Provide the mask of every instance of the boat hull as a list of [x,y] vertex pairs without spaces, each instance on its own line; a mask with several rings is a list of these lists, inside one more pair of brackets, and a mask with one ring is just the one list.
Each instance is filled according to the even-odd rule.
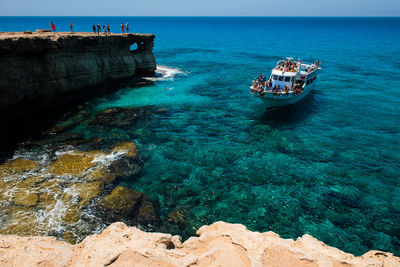
[[299,101],[308,95],[313,89],[316,81],[315,81],[311,84],[307,85],[304,89],[302,94],[301,95],[289,94],[289,96],[285,95],[280,95],[266,94],[261,98],[263,102],[265,107],[268,109],[283,107],[297,103]]

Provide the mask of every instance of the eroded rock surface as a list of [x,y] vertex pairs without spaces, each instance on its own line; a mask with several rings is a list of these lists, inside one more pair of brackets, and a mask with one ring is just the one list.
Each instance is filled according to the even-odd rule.
[[[1,74],[0,79],[0,118],[6,118],[17,113],[23,113],[64,102],[83,94],[93,94],[100,90],[100,85],[130,78],[141,73],[147,74],[155,72],[156,66],[155,58],[152,49],[155,36],[151,34],[127,34],[95,35],[91,33],[56,33],[37,32],[30,34],[0,32],[0,55],[2,59],[0,63]],[[138,48],[132,52],[129,47],[136,43]]]
[[376,266],[394,267],[400,266],[400,258],[390,253],[375,251],[371,251],[359,257],[329,246],[306,234],[295,241],[291,239],[283,239],[273,232],[262,233],[249,231],[243,225],[218,222],[208,226],[203,226],[197,231],[198,237],[192,237],[182,244],[180,236],[158,233],[147,233],[133,227],[128,227],[122,223],[114,223],[100,234],[96,234],[88,237],[78,244],[72,245],[57,241],[52,237],[34,237],[0,236],[0,265],[9,266],[227,266],[231,267],[238,266],[335,266]]

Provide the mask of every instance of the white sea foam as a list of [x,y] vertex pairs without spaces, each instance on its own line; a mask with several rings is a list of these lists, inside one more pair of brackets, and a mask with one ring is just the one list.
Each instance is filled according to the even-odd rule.
[[109,154],[103,155],[99,155],[95,156],[95,157],[92,161],[92,163],[98,163],[102,164],[107,165],[112,162],[116,160],[122,156],[123,155],[127,153],[129,151],[121,151],[117,152],[113,152]]
[[146,80],[155,81],[165,81],[172,80],[174,79],[176,75],[180,74],[181,75],[185,75],[188,73],[178,68],[175,68],[163,65],[157,65],[157,67],[155,77],[149,77],[145,78]]

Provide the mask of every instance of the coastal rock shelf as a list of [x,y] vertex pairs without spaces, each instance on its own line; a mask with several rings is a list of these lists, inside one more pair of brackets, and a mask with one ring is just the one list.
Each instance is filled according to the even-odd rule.
[[[100,89],[100,85],[111,84],[116,81],[128,79],[135,75],[146,75],[154,73],[156,66],[155,58],[152,51],[155,36],[151,34],[127,34],[95,35],[91,33],[77,33],[73,34],[65,33],[35,33],[29,34],[0,32],[0,118],[4,118],[21,113],[27,113],[33,110],[64,102],[83,94],[97,93]],[[130,49],[135,46],[135,50]]]
[[0,236],[0,264],[6,266],[150,266],[291,266],[400,266],[400,259],[389,252],[371,251],[359,257],[329,246],[309,235],[305,235],[295,241],[291,239],[283,239],[278,235],[272,232],[261,233],[248,231],[245,226],[238,224],[230,224],[222,222],[218,222],[208,226],[202,226],[197,233],[200,237],[191,237],[182,244],[180,236],[158,233],[147,233],[135,228],[128,227],[122,223],[114,223],[100,234],[96,234],[88,237],[79,244],[71,245],[64,242],[56,241],[54,237],[34,237]]

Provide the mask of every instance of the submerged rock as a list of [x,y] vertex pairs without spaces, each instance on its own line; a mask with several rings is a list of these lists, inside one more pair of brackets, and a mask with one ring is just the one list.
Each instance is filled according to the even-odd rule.
[[78,222],[81,216],[81,210],[75,206],[73,206],[69,208],[65,211],[65,213],[62,218],[64,222],[68,224],[72,224]]
[[143,193],[139,191],[135,191],[132,189],[125,186],[118,186],[112,190],[112,192],[104,197],[102,205],[107,209],[112,212],[117,216],[122,218],[129,217],[133,216],[136,207],[143,197]]
[[139,152],[137,146],[135,142],[125,142],[123,143],[119,143],[113,147],[112,152],[117,152],[115,153],[121,152],[125,153],[124,156],[132,158],[137,158],[139,154]]
[[186,218],[188,211],[186,208],[184,208],[180,207],[182,208],[177,208],[169,213],[168,214],[168,221],[174,224],[181,226],[185,226],[187,223],[187,218]]
[[17,234],[23,236],[44,235],[47,230],[46,224],[38,222],[35,211],[31,209],[26,207],[15,206],[11,206],[6,209],[7,214],[11,218],[7,222],[3,224],[0,230],[0,234]]
[[114,146],[112,150],[113,153],[121,153],[124,155],[117,160],[113,161],[108,168],[111,173],[118,177],[131,177],[141,172],[141,166],[137,163],[139,163],[138,157],[139,153],[137,146],[135,142],[123,142],[125,143],[120,143]]
[[22,205],[29,208],[29,207],[36,206],[38,202],[39,198],[37,194],[35,193],[30,192],[26,192],[18,191],[14,196],[13,200],[14,204],[18,205]]
[[5,176],[23,172],[37,170],[39,167],[39,162],[34,161],[21,158],[17,158],[17,159],[6,162],[0,165],[0,176]]
[[116,176],[115,173],[111,172],[107,166],[102,165],[102,166],[96,168],[91,171],[84,176],[83,179],[88,182],[95,181],[101,181],[105,183],[105,184],[109,184],[113,182]]
[[88,205],[91,200],[100,194],[103,188],[103,182],[99,181],[92,181],[94,182],[82,183],[74,183],[69,186],[76,193],[79,198],[79,200],[78,204],[80,207]]
[[[77,150],[55,153],[55,158],[52,150],[48,155],[35,155],[44,160],[39,162],[21,158],[7,161],[0,165],[0,204],[3,210],[0,227],[0,233],[27,235],[54,235],[64,238],[70,242],[75,242],[95,230],[117,220],[123,220],[131,224],[138,223],[148,224],[159,221],[157,210],[149,198],[142,193],[123,186],[118,186],[111,191],[113,182],[116,178],[134,175],[140,171],[139,152],[135,143],[131,141],[117,144],[107,152],[99,151],[83,151]],[[97,217],[94,222],[94,212],[98,207],[100,211],[107,211],[106,216]],[[31,156],[36,156],[29,152]]]
[[105,154],[101,152],[90,152],[86,153],[74,151],[74,152],[69,153],[61,155],[58,159],[49,166],[48,171],[49,173],[61,176],[64,175],[68,175],[72,176],[77,177],[81,175],[90,168],[94,167],[97,164],[93,161],[97,155],[98,157]]
[[160,223],[160,218],[157,209],[154,205],[154,204],[150,199],[148,196],[144,195],[139,206],[135,215],[135,221],[140,224],[145,225],[151,224],[152,225],[156,225]]
[[130,125],[135,124],[138,120],[143,119],[150,114],[142,109],[136,108],[122,108],[118,107],[116,108],[109,108],[98,113],[89,123],[91,125],[99,125],[109,127],[122,127]]
[[115,220],[121,220],[130,223],[138,223],[144,225],[150,224],[154,225],[159,223],[160,219],[157,208],[150,198],[139,191],[136,191],[128,187],[124,186],[118,186],[113,189],[111,193],[105,196],[101,205],[103,209],[107,210],[107,216],[111,216]]
[[136,161],[132,161],[132,159],[126,158],[125,157],[111,163],[109,167],[110,172],[114,175],[118,177],[131,177],[141,172],[141,166],[136,163]]

